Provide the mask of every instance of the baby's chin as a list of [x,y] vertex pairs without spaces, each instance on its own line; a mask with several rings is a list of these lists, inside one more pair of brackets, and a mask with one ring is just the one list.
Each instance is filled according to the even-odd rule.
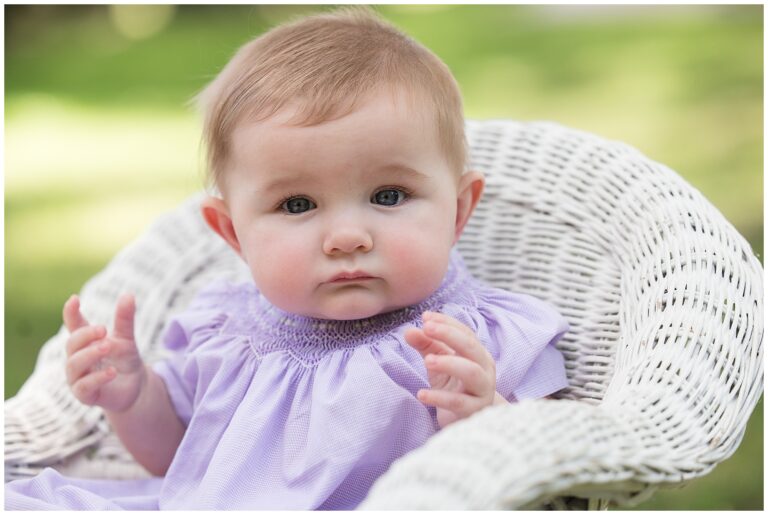
[[350,306],[337,306],[325,308],[321,311],[309,316],[316,318],[329,320],[346,321],[366,319],[381,314],[397,310],[400,306],[390,307],[375,306],[355,305]]
[[285,311],[301,316],[327,320],[346,321],[367,319],[379,315],[396,311],[417,304],[429,296],[438,287],[409,291],[407,295],[392,295],[377,288],[350,286],[340,288],[328,289],[318,292],[308,298],[286,297],[270,299],[273,304]]
[[334,300],[333,302],[328,302],[314,310],[309,310],[305,313],[299,313],[309,317],[328,320],[347,321],[366,319],[382,314],[398,310],[408,305],[391,304],[371,299],[362,298],[357,300],[349,299]]

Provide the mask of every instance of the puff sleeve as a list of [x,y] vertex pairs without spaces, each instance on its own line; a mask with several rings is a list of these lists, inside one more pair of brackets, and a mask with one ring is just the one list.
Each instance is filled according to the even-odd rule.
[[563,356],[554,345],[568,329],[568,323],[551,305],[530,295],[509,292],[500,288],[483,287],[476,291],[476,304],[473,309],[451,303],[444,306],[443,313],[452,316],[472,329],[495,360],[497,376],[497,391],[510,402],[544,397],[568,386]]
[[221,308],[225,296],[223,285],[217,283],[202,290],[193,300],[187,309],[170,320],[165,331],[163,345],[172,352],[167,358],[153,364],[152,368],[163,380],[176,413],[185,425],[189,424],[196,402],[196,395],[201,389],[205,373],[195,355],[197,350],[218,335],[227,317]]

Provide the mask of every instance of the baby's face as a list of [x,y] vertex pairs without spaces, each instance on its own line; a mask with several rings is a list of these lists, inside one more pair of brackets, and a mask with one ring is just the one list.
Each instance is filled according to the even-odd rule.
[[295,313],[318,318],[345,320],[365,318],[422,301],[438,288],[447,268],[449,252],[461,230],[457,225],[458,176],[452,171],[438,145],[437,132],[426,115],[412,111],[405,102],[383,92],[373,96],[348,116],[314,126],[302,127],[285,123],[291,113],[287,110],[263,122],[243,123],[233,132],[230,164],[222,191],[236,241],[229,241],[247,264],[260,291],[277,307]]

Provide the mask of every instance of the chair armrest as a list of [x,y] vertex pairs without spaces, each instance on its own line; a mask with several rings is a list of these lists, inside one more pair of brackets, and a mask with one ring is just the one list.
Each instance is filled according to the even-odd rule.
[[665,443],[661,430],[638,419],[638,413],[575,401],[538,399],[505,406],[492,407],[442,430],[423,447],[398,460],[374,486],[359,510],[432,509],[471,510],[536,509],[562,496],[609,499],[618,504],[640,502],[657,489],[651,482],[681,463],[665,463],[671,450]]

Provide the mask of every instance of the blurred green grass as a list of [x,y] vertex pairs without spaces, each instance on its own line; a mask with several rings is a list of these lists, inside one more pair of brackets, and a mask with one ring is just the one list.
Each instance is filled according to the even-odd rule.
[[[202,186],[198,121],[186,103],[246,40],[293,15],[327,8],[320,6],[201,6],[166,7],[50,6],[5,6],[5,398],[12,397],[32,370],[39,346],[59,329],[61,304],[156,216]],[[385,6],[376,7],[383,15],[437,53],[450,66],[462,88],[468,118],[548,119],[628,143],[677,171],[711,200],[748,240],[761,259],[763,250],[763,6]],[[762,400],[749,423],[742,447],[711,474],[679,490],[663,491],[638,509],[763,509],[763,429]],[[128,11],[139,14],[140,29],[170,13],[166,27],[138,39],[118,30]]]

